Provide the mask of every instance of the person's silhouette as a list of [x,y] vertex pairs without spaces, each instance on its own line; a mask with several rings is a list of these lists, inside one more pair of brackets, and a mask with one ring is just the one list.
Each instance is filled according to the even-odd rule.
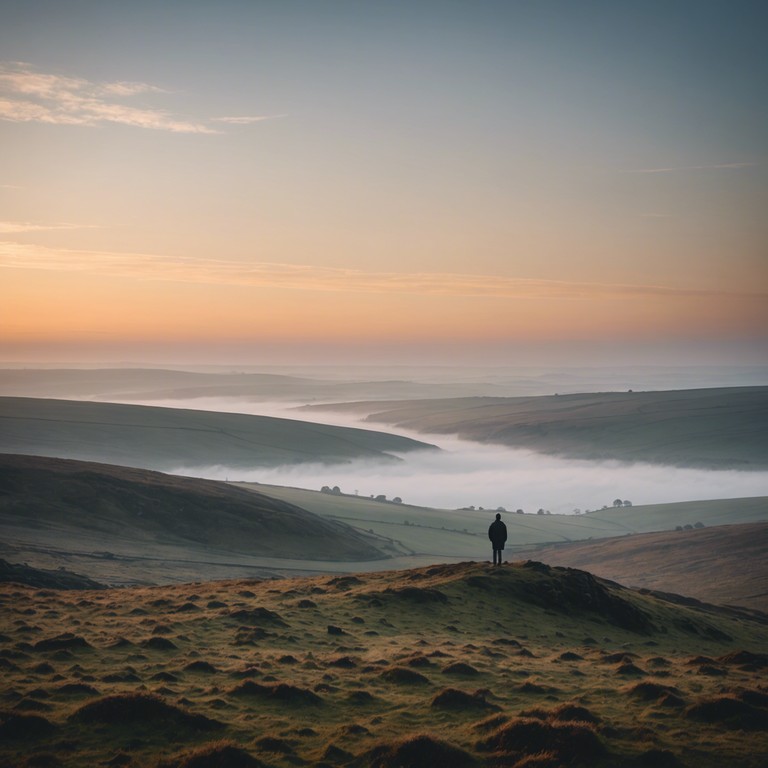
[[490,540],[492,544],[493,552],[493,565],[502,565],[502,553],[507,537],[507,530],[505,524],[501,520],[501,515],[497,512],[495,520],[489,527],[488,534]]

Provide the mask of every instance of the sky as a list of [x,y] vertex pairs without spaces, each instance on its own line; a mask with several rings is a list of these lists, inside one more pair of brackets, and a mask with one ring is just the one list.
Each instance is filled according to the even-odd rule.
[[768,357],[768,61],[763,49],[768,7],[762,0],[420,0],[221,0],[213,1],[0,0],[0,361],[144,361],[157,363],[454,362],[587,362],[765,363]]

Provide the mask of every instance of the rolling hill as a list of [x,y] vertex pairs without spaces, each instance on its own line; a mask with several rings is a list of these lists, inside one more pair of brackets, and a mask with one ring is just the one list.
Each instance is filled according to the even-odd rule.
[[[487,555],[487,528],[493,518],[494,510],[470,509],[434,509],[405,504],[395,504],[347,494],[336,496],[305,489],[247,483],[243,485],[300,506],[319,515],[344,521],[361,529],[370,529],[400,541],[412,551],[436,557],[453,557],[474,558]],[[674,531],[676,527],[702,524],[708,527],[740,523],[768,522],[768,496],[728,499],[711,499],[683,502],[603,509],[580,515],[546,515],[505,513],[503,517],[509,532],[507,547],[511,557],[538,546],[655,532]]]
[[367,415],[366,422],[387,424],[431,434],[455,434],[464,439],[531,449],[544,453],[583,459],[601,460],[612,459],[711,469],[768,470],[768,387],[733,387],[656,392],[612,392],[512,398],[469,398],[381,402],[365,402],[310,406],[304,409],[348,411]]
[[226,371],[208,372],[146,368],[88,369],[0,369],[0,396],[20,396],[63,399],[94,399],[102,401],[191,400],[202,398],[218,398],[257,401],[324,402],[345,399],[381,399],[506,394],[509,387],[487,382],[447,381],[444,376],[432,376],[429,382],[390,378],[392,373],[384,369],[375,371],[376,379],[359,378],[362,372],[350,370],[342,377],[322,378],[263,372],[251,373]]
[[319,517],[295,505],[225,483],[167,475],[151,471],[68,460],[0,454],[0,537],[7,545],[14,543],[21,551],[52,548],[67,557],[80,553],[109,565],[123,557],[141,558],[134,570],[142,571],[141,557],[146,559],[145,576],[151,569],[148,561],[172,550],[184,552],[188,562],[241,557],[348,561],[371,560],[387,557],[385,541],[339,522]]
[[718,604],[735,604],[768,612],[768,522],[717,526],[691,530],[641,534],[590,541],[559,544],[515,554],[516,557],[530,557],[541,560],[551,565],[577,568],[631,587],[671,592]]
[[[72,570],[107,584],[178,582],[188,580],[330,572],[356,572],[485,558],[489,556],[486,530],[492,515],[489,511],[432,509],[356,496],[250,483],[224,483],[101,464],[27,456],[0,455],[0,557],[42,568]],[[741,599],[756,594],[755,581],[766,580],[766,558],[754,548],[760,539],[745,541],[742,559],[725,534],[720,540],[715,532],[735,523],[768,524],[768,499],[761,497],[607,509],[583,515],[503,515],[509,531],[507,558],[514,559],[537,548],[563,543],[613,539],[634,567],[627,573],[596,571],[622,582],[692,595],[711,601],[758,605]],[[629,555],[635,543],[642,548],[642,536],[629,534],[670,532],[670,542],[683,542],[688,532],[676,532],[676,526],[704,525],[711,546],[705,556],[721,567],[719,579],[698,579],[693,591],[674,576],[678,558],[673,546],[659,548],[669,559]],[[552,549],[554,562],[566,550]],[[579,561],[588,570],[593,564]]]
[[418,450],[437,450],[432,446],[406,438],[370,430],[345,428],[263,416],[90,402],[31,398],[0,398],[0,452],[68,458],[161,470],[218,466],[249,468],[308,462],[319,463],[338,463],[362,458],[396,462],[396,453]]

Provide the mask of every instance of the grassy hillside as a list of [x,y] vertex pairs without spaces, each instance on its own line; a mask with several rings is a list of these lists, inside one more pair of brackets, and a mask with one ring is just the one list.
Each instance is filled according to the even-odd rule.
[[60,457],[163,470],[179,468],[222,466],[248,468],[307,462],[336,463],[362,458],[394,461],[392,453],[431,448],[428,444],[380,432],[307,423],[295,420],[238,414],[76,401],[29,398],[0,398],[0,452]]
[[253,557],[277,557],[291,559],[367,560],[386,556],[373,537],[334,520],[324,519],[289,503],[223,483],[100,464],[35,457],[0,455],[0,530],[3,540],[53,546],[73,552],[108,551],[112,554],[147,553],[158,545],[196,548],[218,553],[238,553]]
[[[305,489],[246,483],[242,485],[298,505],[319,515],[342,520],[361,529],[370,529],[396,539],[413,551],[436,556],[478,557],[487,554],[487,529],[494,516],[494,510],[443,510],[377,501],[369,498],[350,495],[335,496]],[[678,526],[701,524],[708,526],[768,521],[768,497],[708,500],[605,509],[582,515],[541,515],[504,513],[503,518],[510,534],[506,547],[514,553],[537,545],[613,537],[639,533],[674,530]]]
[[393,402],[352,403],[330,406],[307,406],[314,409],[329,408],[367,414],[367,421],[387,424],[433,434],[455,434],[465,439],[531,449],[545,453],[587,459],[613,459],[702,468],[764,470],[768,467],[768,386],[655,392],[616,392],[509,398],[467,398]]
[[[0,556],[14,563],[25,562],[39,568],[72,570],[107,584],[179,582],[189,580],[329,572],[351,572],[471,559],[484,560],[490,557],[487,529],[494,512],[484,510],[441,510],[292,488],[242,483],[228,484],[105,465],[43,458],[0,455]],[[514,558],[536,546],[620,537],[627,552],[637,537],[628,535],[672,530],[674,541],[682,541],[676,526],[704,525],[709,533],[717,525],[768,522],[768,499],[763,497],[609,509],[580,516],[504,514],[509,533],[506,556]],[[722,567],[714,595],[706,591],[714,579],[699,579],[696,592],[675,579],[655,581],[652,587],[695,595],[714,602],[737,602],[754,593],[750,578],[762,578],[766,559],[745,545],[742,558],[733,557],[731,569],[726,569],[726,551],[718,561]],[[667,546],[668,564],[641,555],[632,560],[631,578],[606,573],[623,582],[648,586],[647,578],[674,573],[677,553]],[[708,558],[713,559],[720,541],[713,531]]]
[[671,592],[718,604],[732,603],[768,612],[768,522],[763,522],[659,533],[651,533],[544,547],[519,555],[534,557],[552,565],[573,567],[634,587]]
[[662,766],[762,768],[768,749],[768,698],[764,690],[768,641],[767,617],[697,606],[682,606],[600,581],[584,573],[528,562],[499,568],[469,563],[346,577],[228,582],[73,593],[0,585],[2,704],[0,715],[0,766],[87,765],[206,768],[213,766],[391,768],[572,765],[599,768]]

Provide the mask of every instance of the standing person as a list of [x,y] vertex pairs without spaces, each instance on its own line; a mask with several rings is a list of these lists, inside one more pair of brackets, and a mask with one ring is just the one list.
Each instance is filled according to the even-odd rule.
[[490,540],[492,544],[493,552],[493,565],[502,565],[502,553],[507,537],[507,530],[505,524],[501,520],[501,515],[497,512],[495,520],[489,527],[488,534]]

